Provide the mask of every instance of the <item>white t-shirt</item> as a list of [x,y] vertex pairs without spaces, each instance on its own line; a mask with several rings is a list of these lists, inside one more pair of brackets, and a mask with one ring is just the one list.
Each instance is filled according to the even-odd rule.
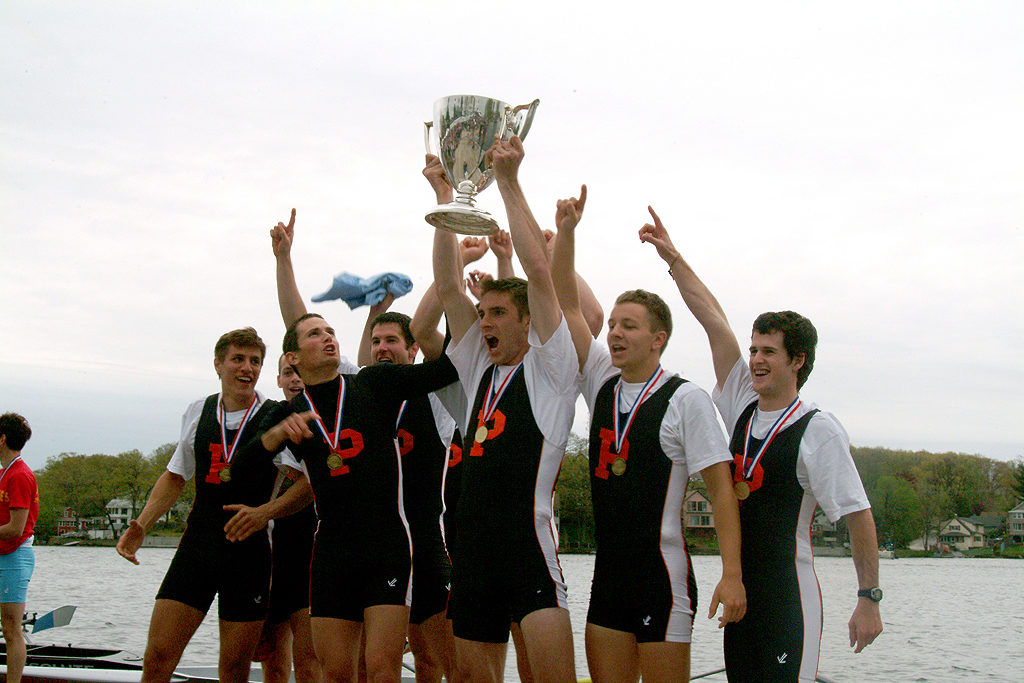
[[[696,384],[688,381],[679,386],[670,399],[660,427],[659,439],[662,449],[673,463],[684,468],[683,473],[688,477],[718,462],[730,462],[732,457],[718,421],[710,396]],[[608,349],[596,340],[592,340],[586,363],[579,376],[580,388],[592,416],[598,393],[605,382],[621,373],[612,363]],[[621,382],[619,411],[627,412],[637,399],[646,382],[635,383]],[[675,373],[664,372],[647,393],[648,398],[661,388]]]
[[[182,477],[187,481],[194,477],[196,464],[194,448],[197,428],[206,399],[205,397],[190,404],[182,418],[182,426],[180,438],[175,451],[167,465],[167,470]],[[230,430],[238,430],[248,410],[244,409],[225,413],[225,429]],[[274,464],[280,467],[291,467],[297,470],[302,468],[286,448],[274,458]],[[257,390],[256,395],[257,403],[252,409],[253,416],[261,408],[266,398]],[[222,398],[217,394],[217,406]],[[238,449],[245,445],[240,443]]]
[[[848,435],[835,416],[825,411],[820,411],[811,418],[801,441],[797,460],[796,475],[801,486],[812,495],[832,523],[852,512],[868,509],[870,505],[851,454]],[[737,420],[745,408],[758,399],[746,360],[741,356],[732,368],[724,386],[715,388],[713,398],[730,433],[735,431]],[[763,439],[786,408],[770,412],[756,411],[751,431],[754,438]],[[792,415],[784,429],[818,406],[803,399],[802,404]]]
[[[578,362],[565,318],[546,343],[542,343],[531,325],[528,337],[530,347],[523,360],[522,369],[534,418],[545,439],[545,444],[564,451],[574,416],[577,386],[576,381]],[[467,403],[461,420],[456,420],[461,427],[472,422],[470,413],[482,378],[492,363],[479,325],[472,325],[457,345],[450,343],[447,352],[458,372]],[[496,366],[494,374],[495,386],[499,386],[516,366]]]

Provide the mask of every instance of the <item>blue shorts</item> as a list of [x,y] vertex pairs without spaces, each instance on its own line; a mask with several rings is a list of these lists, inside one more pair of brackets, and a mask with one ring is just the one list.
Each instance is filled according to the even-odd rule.
[[30,538],[14,551],[5,555],[0,555],[0,603],[24,604],[26,600],[27,589],[35,564],[34,553]]

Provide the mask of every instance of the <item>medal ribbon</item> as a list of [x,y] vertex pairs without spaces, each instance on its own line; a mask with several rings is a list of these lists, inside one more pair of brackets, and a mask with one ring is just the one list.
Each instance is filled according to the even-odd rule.
[[248,407],[237,431],[234,440],[229,444],[226,437],[226,411],[223,404],[223,398],[219,401],[218,410],[218,418],[224,451],[224,462],[230,463],[236,450],[240,442],[239,438],[247,423],[255,412],[253,408],[259,403],[258,396],[254,395],[252,403]]
[[483,415],[481,420],[481,424],[486,423],[492,416],[501,397],[508,387],[511,380],[522,366],[522,360],[507,376],[495,393],[494,390],[494,381],[498,366],[495,366],[482,408]]
[[761,446],[750,465],[746,465],[751,442],[752,426],[757,416],[756,408],[747,425],[744,447],[744,479],[749,479],[754,469],[768,447],[788,420],[802,404],[798,395],[794,400],[782,413],[767,434]]
[[15,463],[22,459],[22,455],[18,455],[6,468],[5,467],[0,475],[0,483],[8,472],[13,466]]
[[629,410],[625,426],[621,429],[619,414],[620,394],[622,382],[621,375],[614,389],[614,400],[612,421],[615,438],[615,452],[620,453],[623,444],[637,413],[639,407],[653,388],[664,371],[659,364],[654,372],[641,389],[640,393]]
[[395,433],[396,438],[397,436],[398,429],[407,406],[408,400],[403,400],[399,410],[397,420],[396,418]]
[[337,450],[341,430],[343,409],[347,392],[346,382],[343,375],[339,375],[339,391],[334,432],[329,435],[322,419],[315,407],[313,402],[305,389],[303,389],[303,395],[314,415],[315,421],[328,446],[332,452]]

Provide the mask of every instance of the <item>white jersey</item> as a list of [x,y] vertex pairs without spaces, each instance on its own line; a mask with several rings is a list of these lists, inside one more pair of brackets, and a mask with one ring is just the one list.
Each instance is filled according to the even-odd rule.
[[[679,470],[673,472],[673,478],[680,476],[683,480],[716,463],[733,461],[726,440],[717,419],[711,397],[697,385],[688,381],[680,386],[671,397],[660,427],[659,438],[662,449]],[[598,393],[607,381],[621,372],[612,365],[608,349],[596,340],[592,340],[586,363],[579,377],[580,390],[592,415]],[[627,412],[645,387],[645,382],[635,383],[621,382],[619,412]],[[664,372],[647,393],[648,398],[676,374]]]
[[[187,481],[194,477],[196,465],[194,447],[197,428],[206,399],[205,397],[190,404],[183,415],[181,432],[178,444],[166,468],[172,473],[180,475]],[[224,417],[226,430],[238,430],[249,408],[241,410],[227,412]],[[285,449],[275,457],[274,462],[278,467],[290,467],[300,471],[301,467],[289,451]],[[256,413],[267,399],[258,390],[255,395],[257,403],[252,409],[252,415]],[[221,397],[218,393],[216,405],[220,405]],[[237,444],[240,448],[245,444]],[[220,418],[218,410],[218,422]]]
[[[870,504],[850,452],[849,437],[839,421],[831,413],[820,411],[811,418],[801,441],[797,460],[796,475],[799,483],[821,508],[832,523],[845,515],[869,508]],[[747,362],[741,356],[732,368],[724,386],[715,388],[713,398],[730,433],[735,430],[737,420],[745,408],[758,399]],[[756,411],[751,431],[754,438],[763,439],[785,409],[774,411]],[[783,429],[817,407],[814,403],[804,400]]]

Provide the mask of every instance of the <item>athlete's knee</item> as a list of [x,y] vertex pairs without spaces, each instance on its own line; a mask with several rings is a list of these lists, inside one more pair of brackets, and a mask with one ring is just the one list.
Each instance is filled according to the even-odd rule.
[[286,683],[290,680],[291,668],[287,662],[277,658],[262,662],[263,677],[264,683]]
[[393,657],[388,657],[378,654],[371,658],[368,653],[366,660],[366,670],[367,680],[371,683],[399,683],[401,679],[401,660],[400,656],[396,661]]

